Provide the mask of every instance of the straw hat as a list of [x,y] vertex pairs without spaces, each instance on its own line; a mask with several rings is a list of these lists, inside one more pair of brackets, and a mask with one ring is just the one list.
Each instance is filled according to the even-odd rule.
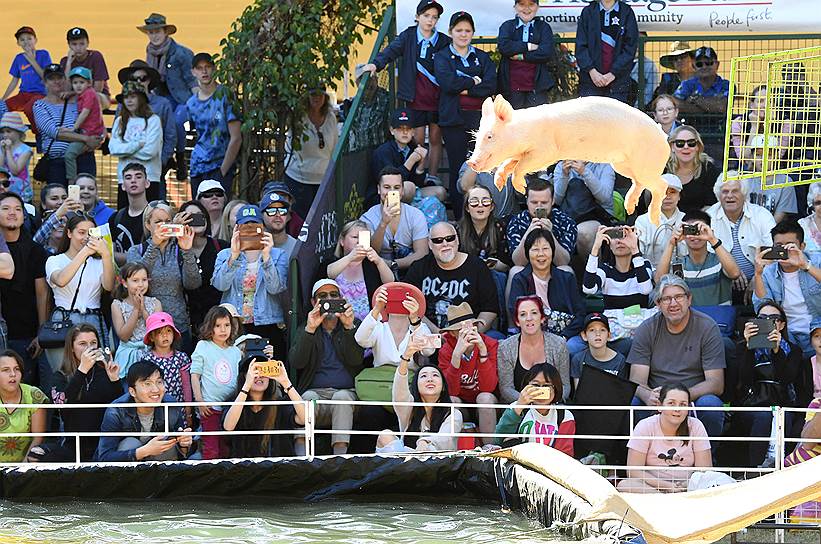
[[443,331],[456,331],[462,328],[462,322],[469,321],[473,323],[477,321],[471,306],[467,302],[463,302],[457,305],[449,305],[447,309],[447,318],[448,326],[441,329]]
[[675,70],[675,62],[676,58],[686,54],[691,54],[696,50],[690,46],[689,42],[681,41],[674,41],[671,45],[671,49],[669,54],[665,55],[660,58],[660,64],[665,67],[670,69]]
[[8,112],[3,114],[2,119],[0,122],[0,128],[6,128],[14,130],[22,134],[26,133],[27,129],[22,119],[22,116],[17,112]]

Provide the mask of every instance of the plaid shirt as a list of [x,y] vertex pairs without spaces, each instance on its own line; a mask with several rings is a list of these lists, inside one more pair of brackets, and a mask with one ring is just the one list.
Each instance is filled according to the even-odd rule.
[[33,241],[41,246],[51,255],[57,255],[56,249],[52,248],[49,244],[50,237],[54,230],[65,227],[63,218],[58,217],[56,213],[54,213],[47,218],[42,224],[33,237]]
[[[553,226],[552,232],[558,243],[568,251],[571,255],[574,253],[577,235],[577,226],[575,222],[569,215],[554,207],[550,216],[550,220]],[[521,242],[522,238],[530,225],[532,218],[528,210],[525,210],[512,217],[508,224],[506,237],[510,254],[512,254]]]

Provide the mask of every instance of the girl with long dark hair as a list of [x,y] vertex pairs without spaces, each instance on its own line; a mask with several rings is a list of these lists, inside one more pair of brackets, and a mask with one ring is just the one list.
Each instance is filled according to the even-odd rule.
[[[230,438],[230,453],[233,458],[268,457],[294,456],[294,436],[285,434],[256,435],[242,435],[240,431],[251,430],[273,430],[296,429],[303,426],[305,419],[303,399],[292,384],[286,372],[282,372],[273,378],[262,376],[260,372],[260,362],[255,361],[253,357],[247,357],[240,366],[237,383],[238,392],[234,403],[223,415],[223,428],[227,431],[237,431]],[[259,405],[256,401],[292,400],[294,405]]]
[[150,201],[159,196],[159,190],[162,179],[162,156],[163,132],[160,118],[153,113],[148,103],[148,99],[144,86],[128,80],[124,85],[122,94],[116,96],[117,100],[122,106],[119,116],[114,120],[109,147],[111,154],[118,157],[118,179],[122,179],[123,170],[128,163],[139,163],[146,167],[146,178],[152,183],[147,192],[147,197]]
[[[450,400],[447,383],[437,365],[423,365],[408,385],[408,364],[415,353],[421,350],[421,342],[419,338],[412,337],[407,346],[394,375],[392,391],[393,406],[399,421],[400,437],[387,430],[382,432],[377,439],[376,453],[440,451],[456,450],[458,437],[448,435],[454,428],[458,433],[464,424],[460,410],[452,410],[447,406],[411,406],[396,404],[407,402],[441,404],[449,404]],[[426,433],[421,435],[405,435],[409,433]]]
[[527,370],[523,378],[524,385],[518,399],[513,402],[517,405],[532,405],[532,408],[513,407],[505,410],[496,428],[496,434],[528,434],[528,438],[503,438],[497,439],[501,445],[508,446],[525,442],[541,443],[573,456],[574,446],[572,435],[577,431],[573,414],[568,410],[555,408],[553,405],[561,402],[563,386],[560,374],[556,367],[548,363],[539,363]]
[[[689,477],[693,471],[665,470],[670,467],[712,467],[711,448],[706,429],[699,419],[689,416],[690,398],[689,389],[682,383],[674,383],[663,386],[659,394],[660,405],[671,410],[659,410],[659,414],[641,420],[632,432],[633,437],[628,443],[627,465],[636,468],[628,470],[628,478],[620,481],[617,486],[620,491],[639,493],[666,493],[687,491]],[[643,467],[658,467],[647,470]],[[655,439],[644,438],[649,436]]]

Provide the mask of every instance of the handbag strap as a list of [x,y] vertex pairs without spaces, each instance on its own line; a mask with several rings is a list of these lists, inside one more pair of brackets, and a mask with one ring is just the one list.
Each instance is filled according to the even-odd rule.
[[86,259],[81,270],[79,281],[72,300],[71,305],[68,311],[70,314],[73,310],[81,287],[83,274],[87,264],[88,260]]
[[[59,128],[62,127],[63,123],[65,119],[68,101],[69,100],[65,98],[63,106],[60,120],[57,126],[58,132],[59,134]],[[56,134],[50,143],[45,153],[45,156],[48,157],[51,149],[54,143],[57,139]],[[76,294],[75,297],[76,299]]]

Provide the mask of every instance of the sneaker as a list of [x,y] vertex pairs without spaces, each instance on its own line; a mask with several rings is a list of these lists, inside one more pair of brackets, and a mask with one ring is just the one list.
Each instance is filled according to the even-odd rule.
[[775,461],[774,457],[770,454],[768,454],[764,461],[759,465],[758,464],[758,468],[774,468],[775,466]]
[[427,174],[425,181],[425,185],[428,186],[443,186],[443,183],[441,179],[437,176],[429,174]]

